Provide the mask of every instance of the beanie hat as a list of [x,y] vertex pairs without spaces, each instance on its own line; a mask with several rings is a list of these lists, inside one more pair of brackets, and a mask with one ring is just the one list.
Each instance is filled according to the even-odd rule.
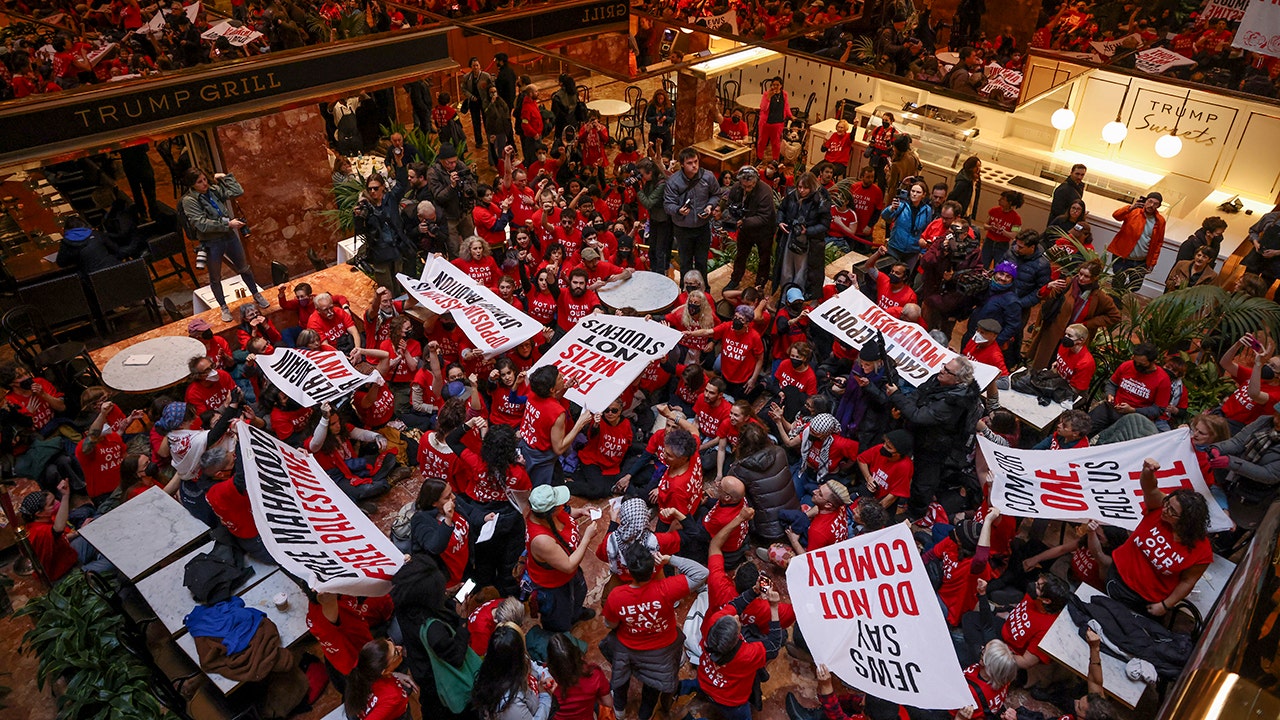
[[1004,261],[995,266],[994,272],[999,273],[1008,273],[1011,277],[1016,278],[1018,273],[1018,268],[1013,262]]
[[981,525],[975,521],[970,519],[966,519],[961,521],[953,527],[953,531],[957,544],[963,549],[971,552],[976,550],[981,530]]
[[899,454],[906,456],[910,456],[914,448],[914,439],[909,431],[902,429],[897,429],[886,433],[885,439],[892,444]]
[[453,145],[448,143],[442,143],[437,154],[437,159],[442,159],[457,158],[457,152]]

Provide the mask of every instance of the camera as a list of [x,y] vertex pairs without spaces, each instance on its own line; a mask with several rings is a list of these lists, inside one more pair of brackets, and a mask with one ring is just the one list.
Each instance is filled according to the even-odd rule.
[[248,225],[247,221],[242,218],[237,218],[240,222],[244,223],[243,227],[239,230],[242,237],[249,237],[251,234],[250,226]]

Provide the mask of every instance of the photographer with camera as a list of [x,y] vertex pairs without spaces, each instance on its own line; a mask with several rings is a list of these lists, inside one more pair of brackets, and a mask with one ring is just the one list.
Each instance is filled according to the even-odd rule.
[[737,182],[730,189],[727,196],[727,204],[722,211],[722,219],[727,227],[737,227],[737,248],[730,281],[723,289],[732,290],[739,288],[747,267],[747,262],[752,249],[756,249],[758,254],[758,266],[755,274],[756,284],[762,287],[769,282],[773,249],[773,238],[776,231],[776,211],[773,192],[768,185],[760,182],[759,174],[755,167],[746,165],[737,172]]
[[436,209],[447,223],[449,232],[448,245],[450,258],[458,258],[461,239],[475,234],[472,212],[478,196],[478,180],[472,168],[458,161],[457,152],[452,145],[442,144],[438,153],[436,162],[428,169],[426,178]]
[[399,211],[399,202],[407,188],[408,184],[398,184],[394,190],[387,192],[385,177],[375,173],[367,179],[365,189],[360,195],[354,210],[355,230],[357,237],[363,237],[365,258],[374,271],[375,282],[382,287],[397,287],[395,274],[404,272],[406,255],[416,256],[415,249],[403,229],[402,217]]
[[1119,208],[1113,212],[1113,219],[1123,223],[1106,249],[1114,258],[1112,270],[1117,280],[1127,270],[1136,269],[1144,275],[1153,268],[1158,260],[1164,237],[1165,217],[1157,211],[1164,200],[1160,192],[1152,192],[1145,196],[1137,198],[1132,205]]
[[223,292],[221,271],[224,257],[234,270],[241,276],[258,306],[264,309],[271,305],[262,294],[245,255],[240,234],[248,235],[248,227],[243,219],[232,217],[229,201],[243,194],[244,190],[232,175],[227,173],[215,173],[212,184],[206,172],[198,168],[189,168],[182,182],[188,189],[181,199],[180,210],[187,226],[194,231],[196,241],[206,247],[208,255],[207,264],[211,289],[220,308],[222,321],[228,323],[233,320]]
[[889,255],[907,265],[909,270],[913,272],[922,252],[929,243],[922,239],[922,234],[933,220],[933,209],[927,201],[928,188],[922,180],[914,180],[908,187],[905,198],[901,196],[895,197],[888,207],[881,215],[886,224],[887,245]]
[[831,220],[830,197],[810,171],[797,178],[796,188],[787,195],[778,212],[779,246],[779,277],[776,284],[780,288],[793,284],[803,289],[807,300],[821,297],[825,266],[825,240]]
[[949,337],[959,317],[970,306],[970,299],[986,289],[988,281],[981,264],[978,242],[967,221],[954,215],[954,208],[944,205],[938,226],[944,229],[942,235],[930,243],[919,264],[922,280],[918,295],[924,312],[924,320],[927,327],[939,330]]

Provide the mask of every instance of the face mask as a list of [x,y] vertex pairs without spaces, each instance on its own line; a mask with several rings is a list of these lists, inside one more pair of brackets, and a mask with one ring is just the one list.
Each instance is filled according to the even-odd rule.
[[884,457],[888,458],[893,457],[895,453],[891,452],[886,448],[882,446],[880,449],[880,454]]
[[901,275],[894,274],[890,274],[889,279],[891,284],[901,284],[905,282],[905,277]]
[[594,223],[593,228],[598,232],[602,232],[606,231],[608,227],[606,223]]
[[1011,287],[1011,283],[999,283],[993,280],[990,283],[990,289],[993,291],[999,292],[1007,290]]
[[159,466],[153,462],[148,462],[143,472],[146,477],[154,478],[158,476]]
[[54,516],[56,516],[62,504],[60,500],[55,500],[52,508],[52,512]]
[[215,369],[211,369],[205,374],[204,379],[211,382],[218,380],[218,371]]
[[1273,379],[1276,375],[1274,368],[1270,365],[1265,365],[1260,370],[1261,374],[1261,378],[1265,380],[1269,380]]
[[379,316],[382,318],[389,318],[395,315],[394,308],[389,309],[385,309],[379,308]]
[[989,342],[989,338],[988,338],[983,334],[979,332],[975,332],[972,337],[973,342],[977,344],[984,344]]
[[1068,349],[1075,347],[1076,342],[1074,339],[1068,336],[1063,338],[1061,342],[1061,346]]
[[700,314],[701,309],[701,305],[692,304],[688,304],[687,307],[688,312],[695,315]]
[[732,322],[733,329],[740,331],[746,327],[746,322],[743,320],[735,318]]

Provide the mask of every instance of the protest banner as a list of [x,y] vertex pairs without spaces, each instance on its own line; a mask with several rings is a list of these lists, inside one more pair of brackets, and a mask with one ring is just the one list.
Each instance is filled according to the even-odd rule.
[[739,33],[736,9],[732,9],[727,12],[722,14],[699,18],[694,23],[705,27],[709,30],[718,30],[723,27],[727,26],[731,34],[737,34]]
[[239,422],[237,433],[253,517],[266,549],[285,571],[303,580],[311,590],[361,596],[379,596],[389,592],[392,578],[403,564],[404,554],[333,482],[311,454],[278,441],[270,432]]
[[987,81],[979,91],[979,95],[1015,99],[1019,96],[1023,79],[1023,72],[1004,68],[993,62],[985,68]]
[[1141,71],[1152,74],[1159,74],[1175,66],[1195,64],[1194,61],[1176,52],[1163,48],[1151,48],[1139,52],[1134,56],[1135,68]]
[[909,529],[901,523],[889,527],[794,557],[786,570],[786,580],[798,622],[815,663],[824,664],[847,684],[883,700],[925,709],[957,709],[975,704],[958,662],[946,622]]
[[1123,37],[1104,41],[1096,41],[1090,42],[1090,46],[1101,56],[1105,58],[1109,58],[1122,48],[1135,49],[1144,45],[1141,34],[1133,33]]
[[[136,32],[143,34],[152,34],[160,32],[165,28],[167,23],[168,13],[163,11],[158,11],[147,24],[139,28]],[[201,9],[201,3],[199,1],[183,6],[183,10],[186,16],[191,23],[195,24]]]
[[1254,2],[1249,2],[1247,8],[1241,18],[1240,23],[1231,46],[1273,57],[1280,57],[1280,5],[1272,0],[1259,0]]
[[644,370],[653,360],[663,358],[682,338],[682,332],[661,324],[641,318],[592,314],[580,319],[530,370],[554,364],[567,379],[577,380],[577,385],[567,390],[566,397],[591,412],[601,412],[620,395]]
[[232,46],[241,47],[259,38],[264,38],[263,34],[247,26],[238,23],[234,25],[229,21],[224,20],[212,26],[201,35],[202,40],[215,41],[219,38],[225,38]]
[[[807,315],[809,319],[833,334],[838,340],[858,350],[876,337],[877,331],[883,333],[886,349],[897,365],[897,371],[904,381],[918,387],[958,354],[933,340],[924,328],[916,324],[893,317],[873,303],[856,287],[852,287],[826,301]],[[975,381],[984,389],[999,373],[998,368],[974,361]]]
[[507,303],[491,290],[476,283],[461,270],[439,255],[434,255],[425,265],[421,279],[415,280],[402,274],[397,275],[398,281],[417,301],[433,312],[440,314],[450,313],[457,324],[471,341],[487,358],[498,355],[543,331],[544,327],[535,320]]
[[1229,22],[1239,22],[1245,15],[1246,10],[1249,4],[1249,0],[1207,0],[1201,11],[1200,18],[1207,21],[1225,20]]
[[1185,428],[1124,442],[1077,449],[1047,450],[1025,450],[999,446],[979,436],[979,472],[988,471],[992,476],[991,502],[1008,516],[1077,521],[1092,520],[1134,531],[1143,517],[1143,509],[1140,477],[1144,459],[1156,458],[1162,466],[1156,474],[1159,488],[1166,493],[1181,489],[1191,489],[1204,497],[1209,508],[1209,531],[1214,532],[1230,530],[1234,525],[1209,492],[1190,442],[1190,430]]
[[268,355],[259,355],[256,360],[258,366],[269,380],[290,398],[305,407],[310,407],[324,402],[335,403],[353,393],[356,388],[366,383],[376,381],[380,376],[376,369],[367,375],[359,372],[351,365],[345,354],[339,351],[315,351],[303,349],[281,348]]

